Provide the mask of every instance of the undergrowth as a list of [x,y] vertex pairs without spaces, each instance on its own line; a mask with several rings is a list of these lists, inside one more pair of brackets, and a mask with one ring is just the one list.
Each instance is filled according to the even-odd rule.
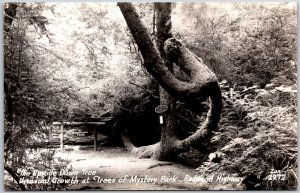
[[[206,174],[219,173],[225,173],[237,175],[244,178],[243,183],[243,189],[254,190],[293,190],[297,189],[297,137],[296,92],[286,91],[272,85],[268,88],[264,89],[259,89],[255,87],[247,88],[230,88],[224,81],[222,85],[224,100],[224,108],[219,130],[215,134],[211,141],[216,151],[209,156],[210,158],[197,169],[198,173]],[[285,178],[271,179],[272,175],[270,176],[272,169],[280,171]]]

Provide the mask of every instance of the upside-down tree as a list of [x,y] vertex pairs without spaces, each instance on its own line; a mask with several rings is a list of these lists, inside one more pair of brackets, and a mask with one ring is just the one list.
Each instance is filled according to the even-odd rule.
[[[160,18],[164,26],[166,37],[158,37],[158,40],[163,40],[164,43],[158,43],[158,49],[152,41],[146,28],[140,19],[132,3],[118,3],[118,4],[129,28],[140,50],[144,60],[143,64],[146,69],[169,94],[185,104],[195,113],[201,115],[201,102],[210,97],[210,109],[204,122],[195,133],[184,139],[180,140],[176,134],[176,128],[174,125],[167,127],[163,127],[161,133],[161,142],[152,145],[139,147],[134,147],[127,138],[123,138],[125,146],[141,157],[150,157],[161,160],[170,160],[175,157],[180,152],[187,149],[192,145],[205,143],[209,140],[213,133],[212,131],[216,130],[220,119],[222,106],[222,97],[217,78],[213,72],[204,64],[202,60],[195,55],[180,42],[176,39],[170,36],[171,12],[171,8],[170,4],[161,4],[159,10],[156,6],[157,15],[167,15],[167,20],[163,21],[162,17]],[[184,81],[175,76],[168,66],[171,64],[175,64],[179,66],[181,71],[189,77],[187,81]]]

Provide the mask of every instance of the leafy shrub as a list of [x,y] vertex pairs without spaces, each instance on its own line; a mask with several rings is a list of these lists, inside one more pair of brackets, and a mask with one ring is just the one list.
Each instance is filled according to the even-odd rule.
[[[243,93],[247,88],[240,91],[232,89],[228,91],[223,89],[223,94],[225,98],[224,112],[222,116],[219,132],[216,133],[211,142],[217,150],[213,153],[219,155],[222,159],[220,163],[215,163],[211,161],[204,162],[197,170],[202,173],[222,173],[227,172],[231,174],[236,174],[245,178],[243,182],[246,189],[281,190],[295,190],[297,187],[297,140],[296,107],[296,95],[293,93],[289,93],[289,99],[288,104],[276,103],[266,106],[265,99],[256,100],[257,93],[253,90],[245,96]],[[286,175],[286,180],[268,180],[271,169],[281,170],[281,173]],[[281,91],[278,91],[268,96],[271,100],[276,98]],[[239,122],[232,121],[243,111],[245,116],[240,116]],[[236,116],[231,120],[232,115]],[[245,125],[241,124],[243,121]]]

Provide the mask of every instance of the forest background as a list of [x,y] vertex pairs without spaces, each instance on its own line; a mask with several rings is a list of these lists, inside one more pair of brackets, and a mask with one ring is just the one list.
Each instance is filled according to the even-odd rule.
[[[67,121],[86,120],[92,116],[97,117],[110,113],[114,118],[114,132],[125,128],[138,128],[150,123],[149,129],[142,133],[132,129],[133,142],[138,145],[148,145],[159,139],[158,117],[153,110],[159,103],[158,96],[158,85],[142,66],[143,60],[137,47],[116,4],[108,3],[20,3],[11,26],[4,26],[4,88],[5,92],[4,141],[4,155],[5,169],[15,180],[7,180],[6,185],[12,188],[17,178],[16,169],[37,165],[24,152],[24,148],[30,143],[46,139],[49,125],[55,121]],[[229,171],[243,175],[267,176],[265,169],[276,168],[288,173],[289,180],[275,185],[265,181],[258,184],[265,189],[294,189],[297,185],[297,94],[297,16],[296,3],[173,3],[172,8],[172,30],[175,37],[202,59],[207,66],[217,75],[222,91],[224,107],[219,131],[215,133],[208,151],[222,156],[222,163],[200,161],[186,164],[198,164],[199,168],[208,173],[214,171]],[[194,132],[203,119],[184,108],[181,103],[177,101],[178,119],[177,125],[181,128],[184,135]],[[150,32],[153,32],[153,3],[136,3],[137,10]],[[181,161],[186,163],[189,159],[183,153]],[[23,161],[15,160],[16,155]],[[192,150],[197,153],[197,146]],[[145,139],[150,132],[152,136]]]

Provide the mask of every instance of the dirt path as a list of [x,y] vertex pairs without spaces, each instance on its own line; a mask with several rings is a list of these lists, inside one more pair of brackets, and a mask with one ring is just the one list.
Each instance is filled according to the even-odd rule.
[[[55,156],[66,159],[70,161],[68,168],[72,168],[72,171],[78,171],[78,175],[73,175],[74,179],[77,177],[79,183],[71,186],[71,189],[91,189],[114,190],[179,190],[202,189],[206,189],[205,184],[189,182],[185,181],[186,175],[193,176],[195,175],[195,169],[189,168],[175,163],[165,162],[149,159],[137,159],[130,153],[121,148],[111,148],[109,149],[98,150],[97,152],[89,151],[74,151],[59,153]],[[88,171],[95,171],[90,175],[83,175],[83,170]],[[90,178],[89,183],[83,183],[82,180]]]

